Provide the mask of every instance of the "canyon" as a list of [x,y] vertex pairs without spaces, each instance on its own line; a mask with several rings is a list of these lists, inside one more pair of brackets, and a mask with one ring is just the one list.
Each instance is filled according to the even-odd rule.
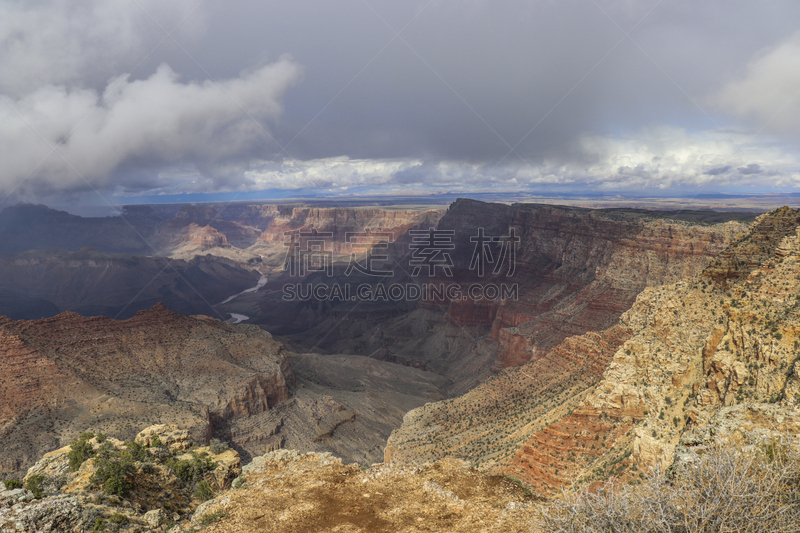
[[645,288],[611,328],[567,338],[546,354],[519,367],[504,370],[461,397],[426,405],[409,413],[387,443],[386,460],[393,463],[422,463],[446,456],[477,458],[483,470],[517,476],[543,495],[551,495],[566,486],[592,485],[610,478],[635,484],[651,468],[665,469],[691,457],[691,451],[719,442],[732,446],[765,446],[791,439],[800,426],[797,363],[798,302],[795,281],[800,273],[800,211],[784,208],[760,216],[746,233],[738,235],[708,266],[675,282]]
[[[490,204],[461,198],[445,210],[422,207],[321,207],[292,205],[130,206],[123,210],[123,224],[113,218],[88,221],[36,206],[19,206],[0,217],[0,265],[7,279],[0,302],[25,315],[4,319],[0,376],[3,394],[1,439],[12,444],[0,465],[5,475],[22,472],[40,455],[89,429],[131,439],[137,428],[156,423],[178,424],[200,443],[214,437],[229,442],[244,460],[281,448],[332,454],[356,463],[421,464],[457,457],[492,475],[516,476],[544,495],[576,478],[588,483],[616,473],[632,476],[680,449],[676,411],[651,405],[629,392],[638,383],[608,381],[642,334],[643,314],[662,302],[655,297],[697,278],[723,288],[738,282],[775,253],[792,256],[792,223],[763,216],[753,225],[740,213],[647,211],[631,209],[595,209],[529,204]],[[340,285],[440,287],[514,287],[505,298],[481,298],[446,290],[432,298],[286,298],[286,284],[295,284],[300,295],[320,285]],[[60,250],[31,234],[30,250],[18,250],[19,240],[10,237],[23,214],[32,211],[37,236],[54,220],[63,225]],[[311,250],[319,236],[330,267],[291,273],[286,261],[291,237],[301,250]],[[427,270],[419,241],[435,233],[446,244],[436,252],[446,261]],[[104,240],[97,236],[110,227],[122,234],[132,228],[147,239],[137,250],[132,239]],[[723,360],[710,366],[721,383],[740,367]],[[680,326],[677,334],[705,343],[706,332]],[[371,265],[380,275],[352,269],[353,261]],[[695,423],[712,424],[711,410]],[[687,398],[671,392],[672,407]],[[676,378],[683,388],[693,378]],[[699,385],[692,399],[706,395]],[[713,323],[704,315],[698,324]],[[483,273],[475,265],[486,260]]]
[[257,326],[229,324],[204,315],[186,316],[170,310],[161,304],[125,320],[81,316],[67,311],[51,318],[29,321],[14,321],[4,318],[0,324],[0,391],[4,400],[0,406],[0,438],[5,444],[0,464],[3,478],[25,470],[43,451],[73,439],[86,429],[132,440],[139,428],[154,424],[174,424],[188,431],[196,443],[218,438],[230,442],[245,459],[269,449],[288,447],[308,451],[331,451],[350,461],[369,463],[380,459],[387,435],[407,411],[428,401],[442,399],[445,380],[434,374],[358,356],[321,357],[316,354],[294,354]]

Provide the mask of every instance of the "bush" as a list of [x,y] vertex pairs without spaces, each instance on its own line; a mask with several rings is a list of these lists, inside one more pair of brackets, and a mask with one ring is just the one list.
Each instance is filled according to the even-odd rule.
[[671,478],[652,471],[638,487],[622,486],[609,481],[596,492],[584,491],[568,494],[544,507],[539,519],[544,530],[560,533],[629,532],[653,533],[658,532],[779,532],[800,531],[800,458],[794,450],[782,445],[746,453],[716,445],[709,448],[692,462],[675,470]]
[[120,513],[115,513],[109,518],[109,522],[117,526],[125,525],[129,522],[129,518],[127,516]]
[[193,452],[191,459],[186,459],[178,460],[172,459],[168,460],[166,464],[175,474],[178,478],[187,483],[195,483],[200,482],[206,472],[214,470],[217,466],[206,454],[202,453],[198,454]]
[[194,493],[195,497],[202,501],[206,501],[210,499],[214,496],[213,490],[212,490],[210,485],[207,481],[203,480],[197,484]]
[[147,463],[152,462],[153,458],[153,454],[146,448],[140,444],[135,442],[125,442],[126,450],[126,454],[134,461]]
[[70,446],[71,450],[68,452],[69,466],[70,471],[77,471],[86,460],[94,455],[93,445],[89,441],[94,438],[94,434],[90,432],[85,432],[76,440],[71,443]]
[[135,470],[132,458],[127,454],[120,454],[110,443],[104,443],[98,451],[96,456],[95,463],[96,470],[91,479],[92,483],[103,487],[105,493],[122,497],[126,496],[132,488],[132,484],[128,480]]
[[122,497],[126,496],[132,488],[132,484],[127,479],[134,471],[132,462],[127,458],[114,458],[103,464],[92,477],[92,482],[101,485],[105,493]]
[[4,484],[7,490],[11,490],[18,489],[23,487],[23,483],[18,479],[17,478],[13,478],[13,479],[6,480],[5,479]]
[[224,452],[229,449],[228,444],[218,439],[215,438],[210,441],[209,445],[211,453],[216,455]]
[[31,492],[36,499],[40,499],[44,497],[44,492],[43,485],[46,480],[45,476],[38,474],[29,477],[25,485],[25,489]]

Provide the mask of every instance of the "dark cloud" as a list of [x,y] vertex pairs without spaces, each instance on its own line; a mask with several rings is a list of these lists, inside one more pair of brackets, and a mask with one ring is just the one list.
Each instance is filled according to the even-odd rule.
[[724,187],[740,176],[760,175],[762,188],[778,182],[791,187],[800,179],[796,125],[800,115],[800,97],[792,100],[800,79],[799,15],[792,0],[758,3],[739,1],[588,0],[584,2],[470,1],[404,2],[369,0],[222,3],[209,1],[46,0],[5,4],[0,39],[3,75],[0,80],[0,192],[73,191],[91,188],[123,194],[315,187],[475,187],[487,184],[509,188],[557,186],[578,181],[586,187],[630,189]]
[[724,166],[716,167],[706,171],[705,174],[711,176],[716,176],[728,173],[732,168],[729,164]]
[[744,167],[740,167],[737,169],[740,174],[746,175],[750,175],[757,174],[761,173],[761,166],[758,164],[752,163]]

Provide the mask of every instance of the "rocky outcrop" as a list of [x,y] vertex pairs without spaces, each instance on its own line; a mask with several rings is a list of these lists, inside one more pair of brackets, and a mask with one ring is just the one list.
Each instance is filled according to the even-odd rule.
[[[214,494],[230,489],[232,480],[241,474],[242,468],[237,452],[226,447],[196,447],[178,427],[161,424],[140,431],[138,440],[147,444],[164,443],[157,447],[135,449],[135,444],[104,436],[84,435],[86,458],[74,468],[70,468],[70,445],[48,453],[28,469],[24,480],[26,489],[7,490],[0,485],[0,527],[4,530],[29,532],[40,531],[58,531],[121,530],[133,532],[167,531],[166,524],[172,525],[186,519],[208,496],[194,491],[198,483],[205,482]],[[114,461],[128,463],[127,473],[112,487],[101,475],[101,471]],[[187,474],[181,463],[192,464],[199,476]],[[35,482],[40,493],[32,492],[31,484]],[[192,452],[180,451],[184,446]]]
[[[529,441],[531,435],[546,429],[547,423],[565,416],[579,406],[588,389],[600,381],[604,370],[617,348],[630,338],[631,332],[627,328],[616,326],[602,332],[593,332],[569,338],[549,352],[539,353],[529,362],[518,368],[510,368],[486,380],[464,395],[441,402],[431,403],[408,413],[404,418],[402,427],[392,432],[385,450],[385,461],[399,464],[428,462],[447,456],[464,458],[491,469],[511,464],[520,448],[525,456],[527,449],[538,448],[542,456],[560,456],[564,441],[560,438],[554,440],[546,436],[533,443]],[[596,415],[586,414],[577,422],[566,422],[570,426],[581,426],[576,430],[557,429],[556,434],[577,433],[587,428],[591,431],[585,439],[593,438],[600,428],[609,432],[609,424],[598,420]],[[520,475],[517,468],[510,472],[516,476]],[[551,458],[546,465],[556,463]],[[563,472],[564,467],[552,467]]]
[[[800,273],[800,251],[796,238],[800,212],[783,208],[760,217],[747,236],[734,243],[700,275],[666,287],[646,289],[620,321],[635,333],[615,354],[600,383],[570,416],[592,415],[608,420],[617,428],[615,437],[609,437],[610,450],[596,458],[571,445],[564,449],[578,467],[572,469],[572,478],[591,482],[599,473],[629,479],[652,467],[667,468],[676,458],[689,457],[680,450],[712,441],[762,445],[796,431],[800,386],[795,377],[797,335],[800,319],[793,281]],[[742,259],[754,240],[762,242],[746,262]],[[750,271],[756,256],[763,261]],[[720,274],[722,264],[727,264],[724,275]],[[556,489],[560,483],[553,483],[548,490]],[[569,417],[547,427],[564,423]],[[522,454],[516,460],[524,462]]]
[[419,227],[426,228],[435,227],[442,215],[442,211],[434,209],[425,210],[341,207],[329,208],[303,207],[293,207],[290,212],[282,209],[280,214],[274,218],[258,239],[263,243],[283,243],[287,240],[285,232],[309,232],[313,231],[331,233],[330,241],[335,251],[344,251],[350,247],[346,245],[349,233],[367,233],[351,240],[360,244],[370,245],[382,241],[394,242],[409,229]]
[[188,431],[174,426],[163,424],[158,424],[144,429],[135,436],[135,442],[143,446],[149,448],[155,446],[157,442],[161,446],[166,446],[171,450],[186,450],[192,446],[192,442]]
[[777,404],[746,403],[721,408],[703,425],[693,424],[683,433],[669,462],[674,462],[673,468],[694,461],[698,452],[715,445],[720,445],[732,448],[756,447],[777,450],[784,446],[800,446],[798,439],[800,432],[800,410]]
[[758,267],[773,256],[784,257],[790,254],[796,243],[797,227],[800,222],[800,213],[788,207],[784,207],[758,217],[752,230],[740,238],[731,246],[724,250],[709,266],[703,274],[719,283],[725,284],[730,280],[745,277],[754,269]]
[[[734,238],[743,233],[746,226],[736,221],[709,226],[615,211],[589,210],[544,206],[514,205],[508,224],[520,238],[514,281],[520,284],[520,298],[499,303],[490,335],[499,341],[497,362],[502,367],[518,365],[527,361],[534,350],[549,350],[569,336],[609,327],[632,305],[638,293],[646,287],[669,283],[699,272]],[[453,210],[464,209],[456,204]]]
[[132,427],[143,426],[155,418],[180,425],[182,430],[172,447],[180,449],[188,438],[202,442],[228,427],[238,418],[246,418],[270,409],[274,404],[288,399],[294,378],[283,345],[273,340],[269,334],[253,326],[227,324],[207,317],[186,317],[159,305],[126,321],[117,321],[101,317],[86,318],[70,312],[40,321],[14,321],[0,319],[1,350],[0,365],[0,425],[5,444],[3,469],[5,474],[27,467],[32,459],[57,442],[71,439],[86,427],[133,439]]
[[243,469],[243,475],[234,484],[235,488],[197,507],[190,522],[179,525],[177,532],[188,532],[205,525],[212,530],[245,532],[270,530],[276,533],[324,530],[361,532],[388,531],[472,532],[477,530],[512,533],[529,531],[535,503],[525,488],[507,478],[480,474],[462,461],[448,460],[415,468],[395,468],[384,464],[363,469],[354,464],[346,465],[328,454],[301,454],[291,450],[282,450],[258,457]]

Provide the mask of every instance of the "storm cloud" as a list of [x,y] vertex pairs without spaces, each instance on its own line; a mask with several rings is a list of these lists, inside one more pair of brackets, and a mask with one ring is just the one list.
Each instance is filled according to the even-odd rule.
[[0,83],[0,193],[15,198],[95,189],[106,198],[142,194],[279,189],[362,190],[559,190],[580,184],[585,190],[711,192],[741,186],[768,190],[799,185],[797,121],[800,117],[800,18],[794,2],[675,2],[608,0],[525,2],[520,0],[391,2],[387,0],[256,2],[122,0],[29,2],[0,0],[2,61]]

